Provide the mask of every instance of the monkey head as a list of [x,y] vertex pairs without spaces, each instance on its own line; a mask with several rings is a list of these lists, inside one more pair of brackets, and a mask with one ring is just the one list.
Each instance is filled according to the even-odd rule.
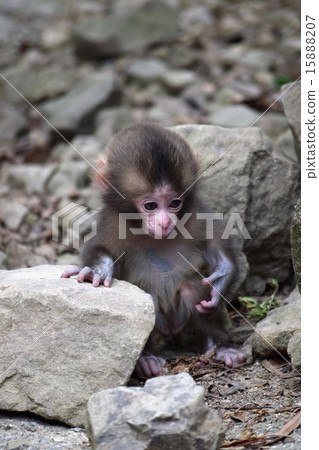
[[145,124],[139,124],[131,127],[117,134],[111,142],[107,150],[107,155],[99,160],[96,180],[102,191],[103,200],[108,208],[119,213],[139,213],[143,221],[143,228],[151,238],[167,238],[175,227],[177,221],[188,209],[195,189],[193,185],[197,178],[198,172],[197,162],[193,153],[186,141],[174,132],[155,125]]

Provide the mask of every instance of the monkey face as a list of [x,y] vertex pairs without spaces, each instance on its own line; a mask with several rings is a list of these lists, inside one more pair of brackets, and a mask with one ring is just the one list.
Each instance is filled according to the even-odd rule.
[[149,236],[159,239],[160,238],[167,238],[174,229],[178,219],[177,214],[181,209],[183,205],[183,199],[174,192],[170,186],[166,185],[156,189],[152,192],[151,192],[146,196],[137,200],[136,206],[138,210],[142,215],[144,228]]

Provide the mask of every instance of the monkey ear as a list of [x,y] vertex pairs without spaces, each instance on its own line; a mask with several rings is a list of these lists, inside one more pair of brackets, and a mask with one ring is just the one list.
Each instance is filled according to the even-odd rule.
[[96,174],[95,176],[95,180],[100,189],[105,192],[108,188],[109,184],[108,185],[107,174],[107,167],[108,169],[107,159],[104,157],[100,157],[97,164]]

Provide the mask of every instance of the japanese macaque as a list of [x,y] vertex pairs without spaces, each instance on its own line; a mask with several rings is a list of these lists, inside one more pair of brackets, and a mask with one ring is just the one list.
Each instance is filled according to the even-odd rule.
[[240,350],[230,346],[219,309],[221,298],[226,297],[236,276],[236,267],[229,242],[221,238],[222,231],[218,227],[218,222],[214,222],[213,238],[207,238],[207,209],[196,193],[198,173],[197,161],[187,142],[176,133],[155,125],[141,124],[129,128],[116,135],[109,146],[106,158],[101,158],[98,163],[96,181],[101,190],[103,205],[99,215],[96,236],[85,244],[82,255],[83,267],[72,267],[62,274],[63,279],[76,275],[79,282],[90,281],[95,286],[103,285],[109,288],[113,277],[125,280],[136,285],[152,295],[155,304],[156,324],[144,351],[136,366],[136,373],[147,378],[160,375],[166,360],[152,354],[154,341],[158,335],[169,341],[183,332],[192,332],[201,352],[214,353],[215,360],[224,361],[227,367],[236,367],[246,361],[246,355]]

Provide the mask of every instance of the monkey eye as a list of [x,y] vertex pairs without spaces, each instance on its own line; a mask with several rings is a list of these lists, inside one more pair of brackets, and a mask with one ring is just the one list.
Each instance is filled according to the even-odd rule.
[[174,201],[173,199],[169,205],[170,208],[175,209],[179,208],[181,206],[182,202],[182,200],[180,199],[174,199]]
[[156,202],[150,201],[151,202],[147,202],[143,205],[145,210],[150,211],[152,211],[156,209],[158,205],[157,204]]

